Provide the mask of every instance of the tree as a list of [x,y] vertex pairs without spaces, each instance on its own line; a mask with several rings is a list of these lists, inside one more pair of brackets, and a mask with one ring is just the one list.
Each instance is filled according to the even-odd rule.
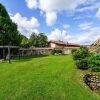
[[30,46],[30,44],[29,40],[26,36],[22,35],[20,36],[22,36],[21,47],[22,47],[26,48]]
[[41,47],[47,47],[48,43],[47,35],[46,37],[44,34],[45,33],[40,33],[38,36],[38,46]]
[[39,47],[38,46],[38,35],[37,37],[36,33],[32,33],[30,37],[30,42],[31,46]]
[[17,25],[13,22],[12,21],[10,18],[10,17],[5,8],[1,3],[0,5],[0,45],[14,45],[19,46],[21,42],[21,38],[22,40],[21,35],[20,33],[19,33],[17,29]]
[[30,42],[32,46],[39,47],[47,47],[48,43],[47,36],[44,35],[44,33],[40,33],[37,35],[36,33],[32,33],[30,37]]

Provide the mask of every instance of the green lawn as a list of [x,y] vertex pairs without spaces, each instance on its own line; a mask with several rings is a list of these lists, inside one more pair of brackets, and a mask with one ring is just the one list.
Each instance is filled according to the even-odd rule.
[[68,56],[56,56],[32,57],[24,58],[19,61],[20,60],[15,60],[10,64],[6,62],[7,63],[0,63],[0,100],[100,100],[100,95],[97,94],[91,91],[88,87],[83,84],[81,75],[77,69],[76,68],[72,59],[72,57],[67,55]]

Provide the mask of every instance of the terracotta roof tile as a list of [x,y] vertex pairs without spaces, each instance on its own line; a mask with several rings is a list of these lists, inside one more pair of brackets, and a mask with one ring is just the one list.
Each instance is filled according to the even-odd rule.
[[58,41],[51,41],[48,43],[54,43],[58,45],[69,46],[81,46],[78,44],[68,42]]

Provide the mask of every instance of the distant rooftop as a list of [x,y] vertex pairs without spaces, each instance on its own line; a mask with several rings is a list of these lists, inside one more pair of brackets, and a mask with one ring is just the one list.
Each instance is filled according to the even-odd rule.
[[79,47],[81,45],[77,44],[68,42],[62,41],[51,41],[48,43],[54,43],[58,45],[69,46],[78,46]]

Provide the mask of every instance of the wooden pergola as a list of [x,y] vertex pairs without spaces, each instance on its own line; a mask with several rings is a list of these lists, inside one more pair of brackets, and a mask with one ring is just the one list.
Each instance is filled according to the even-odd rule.
[[6,55],[5,54],[5,49],[7,49],[7,51],[9,63],[11,63],[11,49],[19,49],[19,47],[17,46],[0,46],[0,49],[4,50],[3,51],[3,55],[2,53],[3,56],[3,58],[4,60]]

